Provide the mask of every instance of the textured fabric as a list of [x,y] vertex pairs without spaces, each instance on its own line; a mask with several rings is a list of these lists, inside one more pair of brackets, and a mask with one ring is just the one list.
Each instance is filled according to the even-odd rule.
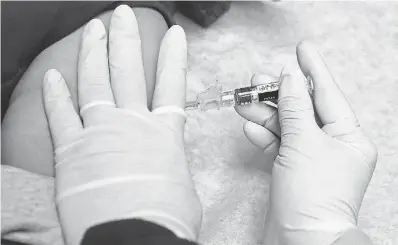
[[[189,47],[188,100],[192,98],[217,78],[227,89],[249,84],[249,80],[253,72],[275,72],[279,75],[280,67],[295,60],[294,51],[296,43],[304,37],[310,37],[317,43],[337,81],[355,110],[362,126],[379,147],[379,159],[373,178],[366,194],[359,216],[359,225],[372,239],[375,245],[398,245],[398,190],[397,148],[398,142],[398,113],[397,100],[398,82],[397,78],[398,56],[397,35],[398,7],[397,3],[267,3],[251,2],[239,3],[233,2],[229,12],[211,27],[205,30],[190,22],[184,17],[178,15],[177,22],[183,26],[187,34]],[[206,245],[253,245],[263,238],[264,214],[267,208],[267,203],[269,176],[268,158],[252,146],[246,139],[242,131],[242,120],[231,108],[203,113],[189,112],[186,133],[186,152],[204,208],[204,219],[200,241]],[[2,210],[2,216],[7,212],[13,212],[9,216],[28,217],[22,209],[31,209],[32,204],[27,199],[20,210]],[[44,176],[35,180],[40,189],[50,189],[53,182]],[[23,195],[27,186],[14,184],[14,195]],[[20,177],[14,177],[16,181],[24,182],[25,177],[23,171],[19,170]]]
[[[189,64],[187,94],[188,99],[193,99],[195,95],[217,79],[227,89],[248,85],[253,73],[270,73],[278,76],[283,66],[296,61],[295,52],[295,45],[304,38],[312,39],[323,54],[334,77],[350,102],[362,127],[379,148],[378,164],[359,213],[359,225],[372,239],[375,245],[398,245],[398,126],[398,78],[397,74],[398,60],[398,4],[392,2],[376,3],[296,2],[282,2],[275,3],[247,2],[233,2],[230,10],[209,29],[204,30],[177,15],[176,20],[185,29],[188,38]],[[202,227],[201,243],[208,245],[253,245],[264,236],[263,228],[264,214],[268,205],[269,177],[269,158],[253,147],[242,132],[243,121],[232,108],[206,112],[189,112],[186,133],[186,144],[187,154],[204,208],[204,221]]]
[[1,165],[1,192],[2,196],[1,221],[1,233],[2,239],[7,239],[13,241],[21,242],[34,245],[63,245],[62,235],[57,216],[55,204],[53,200],[54,190],[54,179],[52,178],[34,174],[17,168]]

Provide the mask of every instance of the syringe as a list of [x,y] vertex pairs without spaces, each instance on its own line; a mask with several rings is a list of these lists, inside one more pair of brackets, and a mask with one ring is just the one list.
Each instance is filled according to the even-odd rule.
[[[274,107],[277,107],[278,93],[280,81],[276,81],[270,83],[246,87],[240,88],[234,90],[222,91],[222,85],[217,82],[213,84],[205,90],[197,95],[196,101],[187,101],[185,109],[188,110],[193,110],[198,109],[202,111],[206,111],[212,109],[219,109],[222,107],[230,107],[249,104],[256,103],[266,103]],[[312,94],[313,86],[312,80],[308,77],[307,77],[306,81],[308,88],[309,93]]]

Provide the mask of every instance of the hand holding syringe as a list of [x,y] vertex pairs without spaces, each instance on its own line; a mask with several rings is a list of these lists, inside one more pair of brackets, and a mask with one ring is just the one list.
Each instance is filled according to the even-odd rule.
[[[205,90],[197,95],[196,101],[187,101],[185,109],[188,110],[192,110],[199,109],[202,111],[206,111],[212,109],[219,109],[222,107],[230,107],[249,104],[256,103],[265,103],[277,108],[278,92],[280,83],[282,75],[277,81],[264,84],[234,89],[235,90],[222,91],[222,85],[217,82],[213,84]],[[309,93],[312,94],[313,87],[311,78],[307,78],[306,81],[308,88]]]

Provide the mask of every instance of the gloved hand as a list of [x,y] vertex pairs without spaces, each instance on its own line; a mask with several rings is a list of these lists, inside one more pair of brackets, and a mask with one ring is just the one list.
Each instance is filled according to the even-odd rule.
[[55,150],[56,186],[56,201],[65,240],[68,245],[78,245],[87,229],[98,224],[115,220],[137,218],[153,222],[168,228],[178,236],[190,240],[196,240],[201,224],[201,206],[185,158],[183,140],[185,120],[184,114],[187,60],[187,45],[184,31],[180,26],[174,26],[166,33],[161,45],[158,63],[157,78],[152,106],[153,110],[149,111],[147,105],[145,80],[141,54],[141,44],[138,27],[134,14],[130,7],[123,5],[114,10],[111,20],[109,35],[109,56],[107,50],[107,33],[101,21],[97,19],[90,21],[85,28],[83,33],[78,68],[78,90],[80,117],[73,106],[68,88],[61,74],[55,70],[50,70],[46,73],[43,84],[44,104]]
[[[244,128],[247,136],[254,144],[268,151],[274,151],[279,148],[272,171],[272,177],[269,206],[266,223],[266,244],[322,245],[331,244],[337,240],[346,232],[352,229],[356,229],[358,214],[364,195],[372,176],[377,161],[377,150],[372,142],[361,129],[355,116],[345,98],[335,82],[323,60],[312,44],[303,41],[297,48],[297,59],[302,72],[284,74],[279,92],[278,109],[273,109],[265,105],[257,105],[246,108],[237,108],[237,112],[252,122],[246,123]],[[313,97],[312,101],[305,84],[303,75],[312,77],[314,85]],[[261,77],[253,77],[254,83],[261,83]],[[315,120],[315,112],[323,125],[318,125]]]

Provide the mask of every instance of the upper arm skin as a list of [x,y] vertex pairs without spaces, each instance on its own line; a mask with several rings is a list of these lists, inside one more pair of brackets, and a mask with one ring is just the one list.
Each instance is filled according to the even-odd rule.
[[[9,107],[2,124],[2,164],[18,167],[28,171],[49,176],[54,176],[53,163],[53,149],[50,135],[42,101],[42,82],[46,71],[53,68],[61,72],[68,85],[76,109],[77,107],[77,72],[79,48],[83,26],[71,34],[49,47],[37,56],[23,76],[14,91],[11,98]],[[161,14],[154,10],[147,8],[133,8],[136,15],[140,31],[143,54],[143,59],[147,84],[148,105],[150,106],[152,99],[156,76],[157,59],[161,41],[168,28],[167,24]],[[108,11],[97,17],[101,20],[108,31],[111,15],[113,11]]]

